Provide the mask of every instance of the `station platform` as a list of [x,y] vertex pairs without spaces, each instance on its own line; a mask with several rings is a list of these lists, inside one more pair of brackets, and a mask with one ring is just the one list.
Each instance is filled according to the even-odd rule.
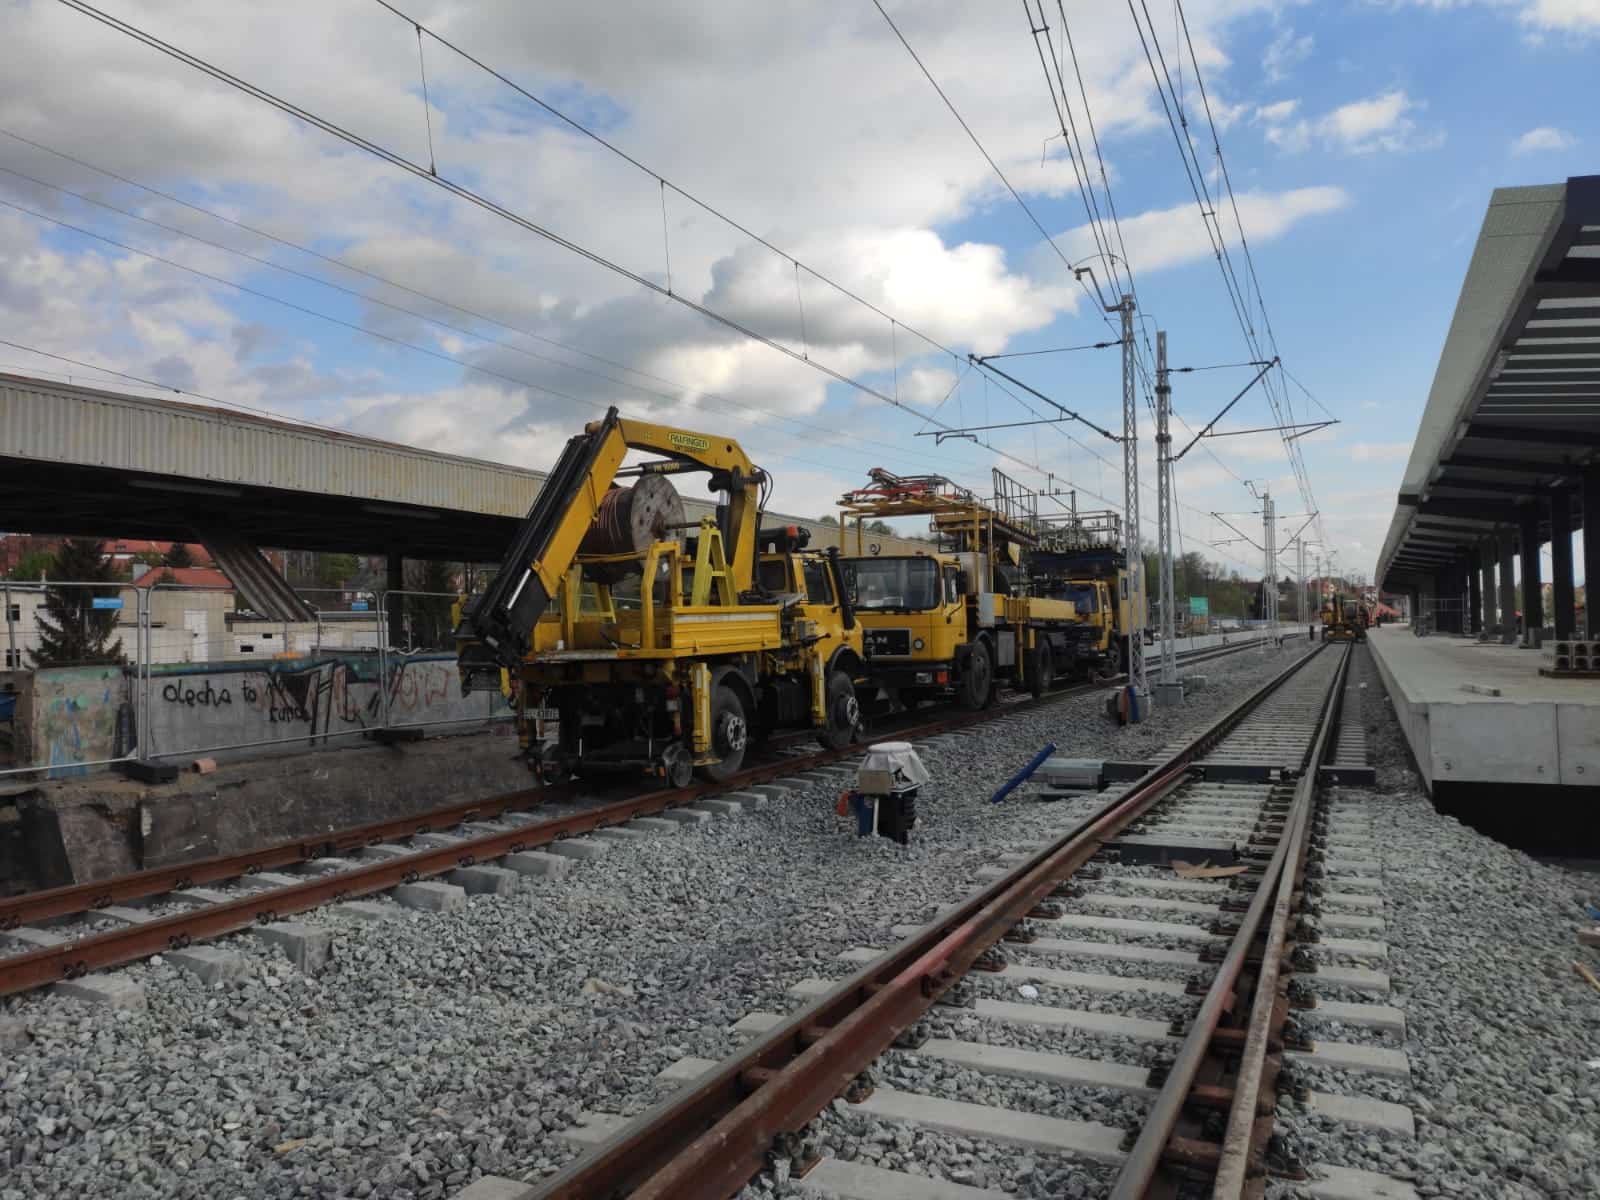
[[[1407,625],[1369,629],[1368,644],[1417,764],[1436,800],[1442,789],[1464,786],[1509,784],[1589,789],[1600,785],[1600,680],[1554,679],[1538,674],[1548,661],[1541,652],[1450,635],[1414,636]],[[1521,788],[1498,797],[1501,804],[1514,804],[1519,796],[1537,797]]]

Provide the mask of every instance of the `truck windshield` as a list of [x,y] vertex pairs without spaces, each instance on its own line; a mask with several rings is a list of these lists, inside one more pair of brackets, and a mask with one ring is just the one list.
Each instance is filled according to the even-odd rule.
[[1060,599],[1071,601],[1079,615],[1093,615],[1097,610],[1096,592],[1093,586],[1068,584],[1061,589]]
[[925,610],[939,607],[940,595],[937,567],[932,559],[921,557],[902,558],[870,558],[850,560],[847,565],[854,584],[855,606],[862,610]]

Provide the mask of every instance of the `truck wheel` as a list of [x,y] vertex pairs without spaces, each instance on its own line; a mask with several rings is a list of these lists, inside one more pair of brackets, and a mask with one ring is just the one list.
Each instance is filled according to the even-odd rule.
[[981,640],[974,643],[956,696],[960,707],[969,711],[976,711],[988,707],[992,696],[994,675],[991,653],[987,642]]
[[848,674],[841,670],[835,670],[828,677],[825,694],[826,725],[818,734],[818,741],[827,750],[841,750],[848,746],[854,737],[860,721],[860,709],[853,683]]
[[1051,650],[1048,642],[1041,642],[1037,648],[1034,658],[1034,668],[1030,681],[1030,692],[1036,699],[1050,688],[1054,681],[1054,669]]
[[749,739],[748,717],[738,693],[723,684],[713,688],[710,705],[711,750],[720,756],[719,762],[697,768],[702,777],[713,782],[724,782],[740,771]]

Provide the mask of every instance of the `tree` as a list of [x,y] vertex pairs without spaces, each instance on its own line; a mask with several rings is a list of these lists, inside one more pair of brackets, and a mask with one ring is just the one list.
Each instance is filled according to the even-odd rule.
[[865,527],[865,532],[882,535],[894,535],[895,531],[886,521],[880,519],[866,523]]
[[187,544],[180,542],[173,542],[164,558],[164,564],[171,567],[180,568],[193,566],[193,557]]
[[824,514],[817,518],[817,523],[826,526],[837,526],[838,523],[837,518],[830,514]]
[[9,579],[20,582],[37,582],[55,569],[55,555],[52,550],[35,541],[19,557],[16,564],[8,574]]
[[316,574],[317,583],[323,588],[339,588],[356,575],[359,569],[359,564],[355,555],[330,553],[317,555]]
[[[117,597],[117,586],[87,588],[56,585],[46,589],[42,610],[35,617],[39,635],[40,648],[28,650],[33,667],[69,666],[123,662],[121,638],[111,641],[118,622],[119,610],[94,608],[93,599]],[[101,552],[101,540],[90,538],[64,539],[56,556],[52,573],[64,581],[93,582],[115,579],[112,561]]]
[[385,601],[391,609],[397,604],[402,604],[411,649],[442,649],[452,645],[451,612],[456,592],[455,573],[451,563],[429,560],[418,563],[408,563],[405,575],[408,592],[429,593],[424,595],[403,595],[389,593]]

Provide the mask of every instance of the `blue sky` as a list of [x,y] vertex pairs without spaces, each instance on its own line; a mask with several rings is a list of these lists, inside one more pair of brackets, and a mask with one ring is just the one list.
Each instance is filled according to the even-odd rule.
[[[0,128],[277,236],[277,242],[3,136],[0,165],[313,277],[289,274],[0,173],[0,198],[276,298],[254,296],[0,207],[0,313],[13,341],[266,411],[432,448],[538,466],[603,405],[691,426],[734,429],[778,475],[777,504],[814,516],[874,466],[945,473],[984,491],[994,465],[1038,487],[1049,473],[1094,508],[1121,497],[1117,448],[1086,428],[1004,431],[985,446],[913,437],[931,415],[952,424],[1025,419],[1018,403],[961,366],[965,353],[1018,352],[1106,339],[1106,328],[867,0],[805,12],[687,1],[620,6],[420,3],[414,15],[600,131],[647,166],[894,317],[895,324],[803,275],[803,346],[792,264],[668,190],[664,248],[661,186],[430,42],[430,114],[439,171],[640,273],[689,296],[903,401],[903,409],[869,398],[338,143],[45,0],[4,0],[20,76],[0,99]],[[1438,0],[1323,4],[1195,0],[1184,4],[1283,362],[1317,400],[1276,376],[1296,420],[1335,415],[1341,424],[1301,442],[1326,546],[1347,570],[1371,571],[1490,189],[1591,172],[1600,131],[1591,96],[1600,7],[1596,0]],[[1248,359],[1129,15],[1112,4],[1066,4],[1144,311],[1168,332],[1173,366],[1208,366]],[[293,4],[275,16],[244,5],[107,2],[110,11],[421,162],[429,157],[413,34],[376,6]],[[942,0],[885,7],[1069,259],[1087,253],[1083,211],[1030,34],[1019,12]],[[1285,541],[1305,507],[1275,436],[1210,439],[1178,468],[1186,545],[1250,574],[1261,559],[1209,513],[1248,514],[1256,505],[1243,479],[1276,495]],[[1014,359],[996,364],[1104,426],[1118,422],[1116,350]],[[1251,375],[1232,368],[1176,377],[1175,410],[1198,429]],[[1188,61],[1180,87],[1203,166],[1215,167]],[[1273,423],[1259,388],[1222,423],[1235,430]],[[1173,6],[1155,3],[1155,36],[1174,65]],[[85,372],[7,348],[12,368]],[[403,315],[375,300],[427,312],[474,337]],[[927,331],[958,358],[925,351],[904,326]],[[420,351],[337,324],[375,329]],[[1257,517],[1227,517],[1259,537]]]

